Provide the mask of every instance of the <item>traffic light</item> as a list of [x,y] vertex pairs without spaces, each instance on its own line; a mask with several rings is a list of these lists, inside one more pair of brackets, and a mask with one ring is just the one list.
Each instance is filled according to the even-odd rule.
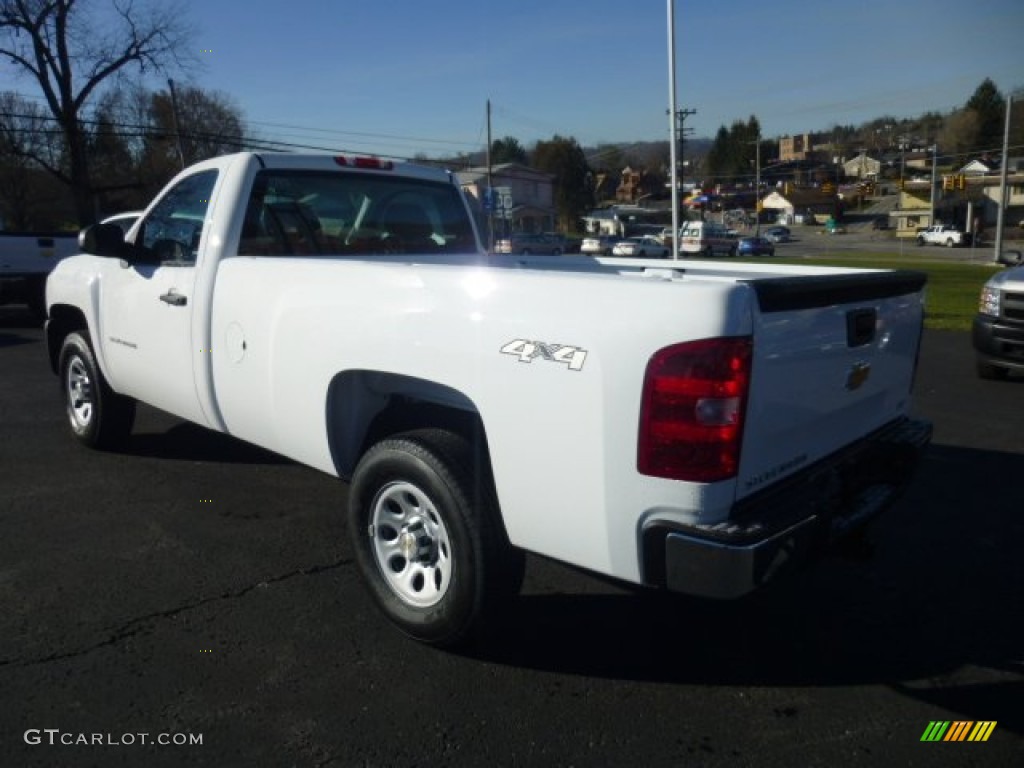
[[959,174],[956,178],[957,185],[957,189],[962,190],[966,189],[966,182],[964,174]]
[[942,179],[942,189],[945,191],[950,191],[954,190],[955,186],[955,177],[951,175],[945,175]]

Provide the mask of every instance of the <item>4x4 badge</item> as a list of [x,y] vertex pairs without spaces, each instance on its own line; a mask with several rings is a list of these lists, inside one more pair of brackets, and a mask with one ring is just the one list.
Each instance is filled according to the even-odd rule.
[[569,370],[576,371],[582,370],[587,356],[587,351],[574,346],[546,343],[521,339],[517,339],[506,343],[499,352],[517,357],[520,363],[530,363],[537,358],[558,363],[566,364]]

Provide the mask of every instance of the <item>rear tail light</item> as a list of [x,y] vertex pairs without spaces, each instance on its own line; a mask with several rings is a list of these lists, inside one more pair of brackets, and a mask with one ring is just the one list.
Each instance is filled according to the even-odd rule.
[[638,450],[638,470],[644,475],[696,482],[713,482],[732,478],[737,474],[751,368],[751,339],[747,337],[727,337],[679,344],[661,350],[652,357],[647,367],[642,397]]

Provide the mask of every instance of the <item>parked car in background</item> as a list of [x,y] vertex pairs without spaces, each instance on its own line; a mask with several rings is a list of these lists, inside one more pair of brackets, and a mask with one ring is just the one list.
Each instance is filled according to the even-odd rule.
[[613,235],[602,235],[600,236],[591,236],[583,239],[580,248],[580,253],[587,255],[610,256],[616,243],[620,242],[623,238]]
[[788,242],[791,238],[791,230],[783,226],[775,226],[764,230],[761,236],[773,243]]
[[612,256],[622,256],[644,258],[668,258],[670,254],[670,249],[651,236],[643,236],[639,237],[632,237],[621,240],[613,246]]
[[499,253],[528,255],[533,254],[541,254],[560,255],[568,250],[567,239],[561,235],[544,233],[546,234],[514,234],[507,238],[497,240],[495,244],[495,252]]
[[1021,265],[1024,264],[1024,253],[1019,250],[1003,250],[997,258],[997,262],[1004,265],[1011,266]]
[[773,243],[764,237],[755,236],[751,237],[740,238],[737,243],[737,256],[774,256],[775,250]]
[[918,246],[922,246],[928,244],[949,247],[965,246],[970,244],[970,235],[951,226],[937,224],[919,231],[916,238]]
[[1015,266],[996,273],[983,286],[979,299],[978,312],[974,319],[972,329],[972,341],[976,356],[976,369],[978,376],[984,379],[1005,379],[1011,371],[1024,375],[1024,266]]

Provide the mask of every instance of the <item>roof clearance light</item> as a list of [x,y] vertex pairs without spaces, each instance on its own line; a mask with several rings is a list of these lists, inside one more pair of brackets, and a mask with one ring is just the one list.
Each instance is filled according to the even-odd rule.
[[350,158],[340,155],[334,157],[334,161],[339,165],[345,167],[352,167],[361,169],[390,170],[394,169],[394,163],[388,160],[384,160],[374,157],[358,157]]

